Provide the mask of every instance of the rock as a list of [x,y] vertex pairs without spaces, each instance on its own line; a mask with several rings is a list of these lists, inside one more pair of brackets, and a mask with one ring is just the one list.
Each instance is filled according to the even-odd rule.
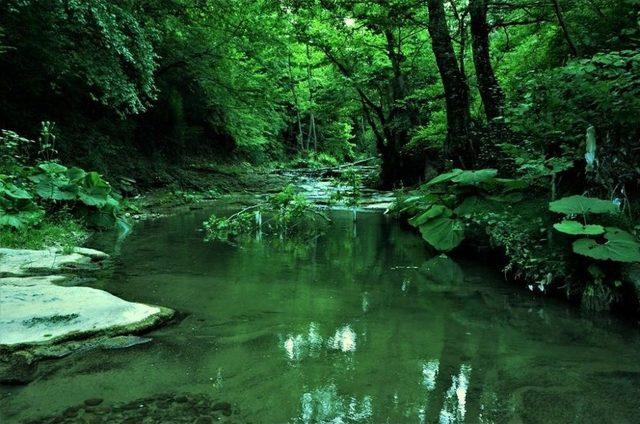
[[147,342],[151,340],[131,335],[154,327],[172,317],[174,312],[166,308],[125,301],[104,291],[93,288],[69,285],[88,281],[69,275],[58,275],[74,270],[94,270],[98,268],[98,263],[108,258],[107,254],[92,249],[78,248],[68,255],[54,249],[42,250],[20,250],[0,248],[0,382],[24,383],[33,379],[37,370],[35,364],[39,359],[62,357],[76,351],[98,348],[113,349],[128,347]]
[[129,327],[134,328],[146,321],[153,321],[153,317],[160,314],[160,308],[126,301],[101,290],[85,287],[63,287],[51,284],[29,285],[3,285],[0,291],[0,303],[3,307],[0,319],[0,347],[51,342],[72,337],[78,338],[114,330],[121,334]]
[[100,405],[103,401],[103,399],[99,398],[92,398],[84,401],[84,404],[88,406],[95,406]]
[[108,255],[104,253],[89,249],[79,248],[75,248],[73,253],[66,254],[58,249],[34,250],[10,249],[0,248],[0,277],[8,277],[37,275],[56,274],[86,269],[93,270],[98,268],[96,262],[106,259]]

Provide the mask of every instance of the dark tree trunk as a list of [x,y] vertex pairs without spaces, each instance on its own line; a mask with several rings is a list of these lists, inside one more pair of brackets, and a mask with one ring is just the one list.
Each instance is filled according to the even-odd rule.
[[473,57],[479,91],[482,99],[487,120],[491,123],[498,124],[498,118],[503,117],[504,101],[504,94],[495,76],[490,59],[489,28],[487,21],[488,0],[471,0],[469,7],[471,22],[472,43]]
[[444,149],[445,157],[452,160],[455,166],[466,168],[473,167],[475,161],[476,153],[470,134],[470,114],[469,91],[467,82],[457,62],[447,24],[443,0],[428,0],[429,19],[428,28],[432,41],[432,47],[443,84],[446,103],[447,121],[447,137]]
[[578,51],[576,46],[569,32],[569,30],[565,20],[558,0],[552,0],[553,9],[566,42],[572,56],[577,57],[578,55]]

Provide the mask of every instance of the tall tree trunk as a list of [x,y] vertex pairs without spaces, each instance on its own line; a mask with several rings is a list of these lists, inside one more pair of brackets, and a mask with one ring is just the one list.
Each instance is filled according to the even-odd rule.
[[300,152],[304,151],[304,136],[302,126],[302,120],[300,112],[300,106],[296,90],[296,86],[294,83],[294,77],[292,69],[291,58],[291,54],[289,54],[288,59],[288,65],[289,75],[291,82],[291,91],[296,111],[296,116],[298,131],[296,138],[300,151]]
[[428,28],[432,41],[432,47],[444,87],[447,117],[447,137],[444,149],[445,156],[453,161],[455,166],[468,168],[474,165],[476,154],[470,135],[470,112],[469,91],[466,79],[462,73],[456,59],[447,23],[443,0],[428,0],[429,19]]
[[497,123],[497,118],[503,117],[504,105],[504,94],[496,78],[490,59],[489,28],[487,21],[488,0],[471,0],[469,6],[471,21],[472,45],[473,57],[479,91],[483,102],[484,109],[487,119],[491,123]]
[[554,11],[560,27],[563,33],[566,42],[572,55],[576,58],[578,55],[578,51],[576,46],[570,34],[559,3],[559,0],[552,0]]

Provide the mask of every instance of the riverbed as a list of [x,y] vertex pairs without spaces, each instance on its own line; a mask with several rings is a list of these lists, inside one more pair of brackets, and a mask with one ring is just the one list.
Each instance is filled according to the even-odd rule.
[[185,210],[174,216],[140,223],[124,241],[107,232],[92,239],[91,246],[113,255],[113,266],[90,285],[131,301],[167,306],[178,311],[182,319],[149,335],[152,341],[123,349],[81,352],[43,365],[46,369],[36,381],[24,386],[0,387],[0,419],[5,424],[61,414],[88,399],[99,399],[106,415],[112,406],[165,396],[204,396],[231,404],[247,422],[262,423],[512,423],[629,423],[640,422],[640,336],[635,326],[608,316],[586,315],[558,300],[538,298],[526,289],[508,284],[485,257],[444,257],[429,253],[419,236],[382,213],[361,211],[354,224],[351,211],[330,211],[332,224],[318,237],[302,242],[264,240],[236,245],[206,241],[199,229],[212,210]]

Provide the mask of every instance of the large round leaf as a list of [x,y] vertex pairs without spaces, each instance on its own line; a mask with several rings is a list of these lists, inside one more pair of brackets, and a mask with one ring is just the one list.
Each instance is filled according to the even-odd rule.
[[614,214],[619,212],[619,207],[611,201],[595,198],[591,198],[579,195],[573,195],[575,196],[566,197],[550,203],[549,208],[551,211],[568,215],[583,215],[588,213],[597,214]]
[[460,221],[445,217],[439,217],[431,220],[420,226],[419,229],[422,235],[423,239],[436,249],[440,251],[450,251],[459,245],[464,239],[464,226]]
[[496,169],[480,169],[482,170],[470,171],[464,171],[453,178],[452,181],[458,184],[463,185],[476,185],[493,180],[497,176],[498,172]]
[[428,221],[434,218],[442,216],[451,217],[452,213],[450,209],[443,205],[431,205],[427,210],[420,214],[410,219],[409,220],[409,224],[415,227],[418,227],[424,224]]
[[607,227],[606,232],[604,236],[607,242],[602,244],[593,239],[579,239],[573,243],[573,250],[575,253],[599,260],[610,260],[620,262],[640,262],[640,245],[634,236],[627,232],[615,227]]
[[583,225],[577,221],[569,220],[564,220],[560,223],[554,224],[554,228],[558,231],[566,234],[573,235],[600,235],[604,234],[605,230],[601,225]]
[[465,171],[456,168],[449,172],[437,176],[425,184],[426,187],[428,187],[445,182],[450,181]]

